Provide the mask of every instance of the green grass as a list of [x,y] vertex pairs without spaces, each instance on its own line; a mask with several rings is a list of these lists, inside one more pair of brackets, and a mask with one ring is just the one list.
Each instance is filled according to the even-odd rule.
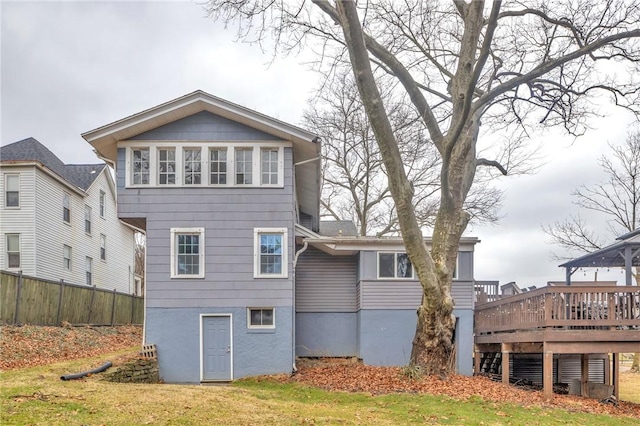
[[400,394],[378,396],[356,393],[329,392],[293,383],[278,383],[251,379],[239,381],[230,386],[196,386],[172,385],[116,384],[100,380],[99,375],[83,380],[65,382],[60,380],[61,375],[96,367],[109,357],[87,359],[7,372],[0,374],[2,386],[0,397],[2,407],[0,425],[135,425],[139,424],[178,425],[222,424],[229,425],[322,425],[326,424],[367,425],[427,424],[478,425],[553,425],[628,425],[637,424],[637,419],[595,415],[548,409],[523,407],[485,401],[477,396],[463,402],[440,396]]

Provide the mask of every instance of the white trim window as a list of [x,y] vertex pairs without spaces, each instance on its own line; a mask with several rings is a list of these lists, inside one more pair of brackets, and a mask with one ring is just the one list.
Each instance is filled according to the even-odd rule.
[[204,228],[171,228],[171,278],[204,278],[205,273],[204,256],[205,239]]
[[407,253],[403,252],[378,252],[378,279],[414,279],[413,267]]
[[84,214],[85,218],[84,222],[85,224],[85,233],[90,235],[92,230],[91,206],[85,205],[85,210]]
[[202,157],[200,148],[185,148],[183,151],[183,159],[184,181],[184,185],[200,185],[202,182]]
[[256,228],[254,231],[254,243],[255,247],[254,256],[255,261],[254,270],[254,278],[287,278],[287,265],[288,261],[287,252],[287,228]]
[[91,286],[92,284],[92,258],[87,256],[85,259],[85,269],[86,281],[86,285]]
[[101,260],[106,261],[106,235],[102,234],[100,234],[100,256]]
[[5,174],[5,207],[10,208],[20,208],[20,174]]
[[253,175],[253,148],[236,148],[234,152],[235,156],[235,177],[236,175],[235,183],[238,185],[251,185],[253,182],[252,173]]
[[275,329],[275,308],[271,307],[261,307],[259,308],[247,308],[247,324],[248,328],[257,329]]
[[261,148],[261,185],[278,185],[279,167],[279,148]]
[[209,151],[209,160],[210,178],[209,183],[212,185],[227,185],[227,148],[211,148]]
[[71,271],[72,263],[71,264],[72,255],[72,251],[71,247],[67,245],[63,245],[63,269],[69,271]]
[[6,265],[7,269],[19,269],[21,266],[20,236],[20,234],[5,234],[6,246]]
[[132,175],[131,183],[134,185],[148,185],[150,182],[149,178],[150,164],[150,148],[133,148],[131,151],[132,155],[131,168],[131,177]]
[[64,193],[63,196],[63,221],[67,223],[70,223],[70,196],[68,193]]
[[158,185],[172,185],[176,184],[176,155],[175,148],[160,148],[158,151]]
[[105,218],[106,210],[106,194],[105,192],[101,190],[99,196],[99,214],[101,218]]

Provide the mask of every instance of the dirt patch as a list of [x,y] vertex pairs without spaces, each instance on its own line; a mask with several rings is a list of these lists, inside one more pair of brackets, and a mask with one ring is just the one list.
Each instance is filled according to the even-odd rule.
[[53,327],[24,325],[26,326],[2,326],[2,339],[0,339],[0,370],[6,370],[50,364],[51,363],[88,357],[114,352],[141,344],[142,338],[142,326],[92,327]]

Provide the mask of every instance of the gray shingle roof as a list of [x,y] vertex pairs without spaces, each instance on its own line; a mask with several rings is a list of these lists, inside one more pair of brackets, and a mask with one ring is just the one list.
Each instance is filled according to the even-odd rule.
[[100,173],[106,166],[106,164],[66,165],[54,154],[45,146],[34,138],[28,138],[17,142],[0,147],[0,161],[37,161],[55,173],[74,186],[78,187],[86,191]]
[[320,227],[319,234],[323,236],[333,237],[342,236],[357,236],[357,230],[355,225],[352,221],[344,220],[342,221],[320,221]]

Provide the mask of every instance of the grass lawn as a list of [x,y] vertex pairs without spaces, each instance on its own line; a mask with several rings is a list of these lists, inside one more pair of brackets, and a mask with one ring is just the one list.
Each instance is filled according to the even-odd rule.
[[585,414],[553,409],[529,408],[483,401],[479,396],[462,402],[441,396],[407,394],[375,395],[323,391],[298,384],[251,380],[239,381],[229,386],[208,386],[119,384],[102,381],[98,375],[86,379],[66,382],[59,379],[61,375],[85,370],[102,364],[108,357],[97,357],[1,373],[1,409],[0,425],[132,425],[143,424],[166,425],[196,425],[213,424],[236,425],[310,425],[333,424],[357,425],[439,424],[490,425],[513,424],[542,425],[553,424],[576,425],[638,425],[638,419]]

